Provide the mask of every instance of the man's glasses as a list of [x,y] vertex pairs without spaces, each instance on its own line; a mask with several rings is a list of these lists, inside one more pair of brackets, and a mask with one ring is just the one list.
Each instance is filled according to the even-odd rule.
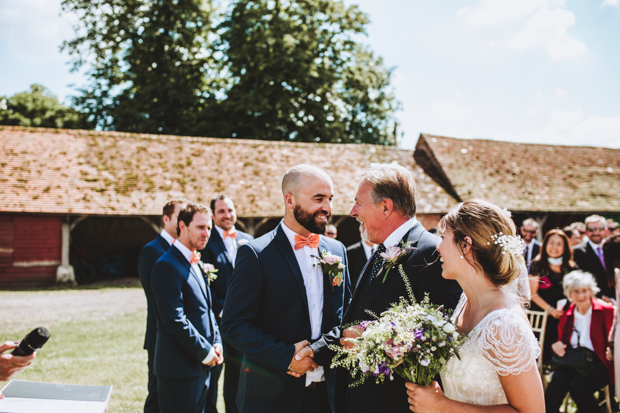
[[530,230],[522,229],[522,232],[534,235],[539,231],[536,230]]
[[589,232],[604,232],[605,230],[605,228],[587,228],[586,231]]
[[335,232],[325,232],[326,235],[332,235],[332,236],[337,234],[333,233]]

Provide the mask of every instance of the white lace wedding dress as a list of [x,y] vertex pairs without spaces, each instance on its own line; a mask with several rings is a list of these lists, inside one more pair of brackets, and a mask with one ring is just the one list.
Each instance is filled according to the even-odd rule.
[[[445,394],[450,399],[476,405],[495,405],[507,403],[506,395],[500,381],[499,375],[518,374],[536,367],[536,360],[541,351],[528,321],[512,311],[503,309],[490,312],[480,321],[468,335],[468,339],[461,348],[459,352],[461,360],[454,356],[449,360],[440,374]],[[464,293],[454,313],[455,317],[459,315],[467,301]]]

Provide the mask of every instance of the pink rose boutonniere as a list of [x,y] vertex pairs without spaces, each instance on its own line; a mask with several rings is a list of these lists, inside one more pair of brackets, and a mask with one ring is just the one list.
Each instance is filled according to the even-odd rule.
[[386,280],[387,276],[389,272],[394,266],[398,264],[401,259],[415,249],[415,248],[411,246],[411,242],[404,243],[401,239],[399,246],[393,246],[387,247],[385,252],[379,254],[381,258],[377,258],[377,260],[384,259],[384,264],[379,274],[385,269],[385,273],[382,282],[383,284]]
[[330,279],[332,291],[334,290],[334,287],[340,287],[343,282],[343,274],[346,267],[342,262],[342,257],[334,255],[329,252],[322,250],[319,257],[313,256],[319,262],[313,265],[321,265],[323,273],[328,275]]
[[216,273],[219,271],[213,266],[215,265],[208,263],[203,263],[201,260],[200,264],[209,285],[213,281],[218,278],[217,277]]

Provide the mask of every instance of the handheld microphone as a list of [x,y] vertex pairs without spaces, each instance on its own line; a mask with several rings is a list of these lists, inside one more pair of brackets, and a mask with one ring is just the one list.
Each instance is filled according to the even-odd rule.
[[47,342],[50,337],[50,333],[45,327],[40,327],[35,329],[25,336],[23,340],[19,344],[13,351],[11,354],[17,356],[26,356],[31,355],[34,351],[38,350]]

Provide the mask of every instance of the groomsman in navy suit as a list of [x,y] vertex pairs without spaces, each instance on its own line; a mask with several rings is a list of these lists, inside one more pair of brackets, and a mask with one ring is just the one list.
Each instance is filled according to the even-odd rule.
[[152,270],[158,260],[170,247],[177,238],[176,228],[179,211],[184,207],[186,201],[178,199],[168,201],[163,208],[163,213],[162,218],[164,227],[160,234],[152,241],[144,246],[139,257],[138,265],[139,277],[147,299],[147,322],[144,346],[148,353],[148,393],[144,408],[144,413],[159,413],[159,407],[157,395],[157,382],[156,377],[153,372],[153,364],[156,340],[157,326],[157,316],[151,286],[151,278]]
[[607,223],[604,217],[597,215],[588,216],[585,221],[588,240],[573,248],[574,256],[574,260],[581,270],[589,272],[594,276],[600,291],[597,295],[606,302],[612,302],[612,297],[614,297],[614,287],[610,284],[608,279],[603,248]]
[[[225,195],[220,195],[212,199],[210,206],[213,214],[214,228],[205,249],[201,253],[204,261],[214,265],[217,270],[217,277],[210,285],[213,298],[213,310],[219,323],[221,319],[229,280],[233,274],[238,247],[254,239],[252,236],[235,228],[237,219],[235,206],[231,198]],[[242,355],[224,340],[223,342],[225,359],[224,390],[224,397],[227,413],[238,413],[236,406],[236,399]],[[217,384],[221,373],[221,365],[212,370],[212,374],[208,404],[216,411],[218,388]]]
[[210,235],[212,225],[211,212],[207,206],[189,202],[179,213],[177,231],[178,239],[157,262],[152,273],[152,290],[158,316],[158,328],[155,351],[154,371],[157,378],[159,405],[162,413],[205,413],[211,370],[215,366],[223,362],[223,350],[219,331],[212,308],[212,298],[207,284],[209,280],[202,267],[203,263],[197,250],[204,249]]
[[237,398],[237,406],[240,412],[291,413],[320,413],[333,411],[333,404],[335,376],[333,370],[317,366],[310,358],[300,358],[295,355],[311,341],[340,324],[343,308],[349,299],[348,274],[345,267],[342,282],[323,272],[317,257],[324,251],[340,257],[346,266],[346,250],[341,242],[322,236],[332,211],[333,183],[324,171],[309,165],[299,165],[286,172],[282,184],[285,206],[284,219],[275,230],[240,247],[233,275],[229,281],[221,328],[224,339],[244,355]]

